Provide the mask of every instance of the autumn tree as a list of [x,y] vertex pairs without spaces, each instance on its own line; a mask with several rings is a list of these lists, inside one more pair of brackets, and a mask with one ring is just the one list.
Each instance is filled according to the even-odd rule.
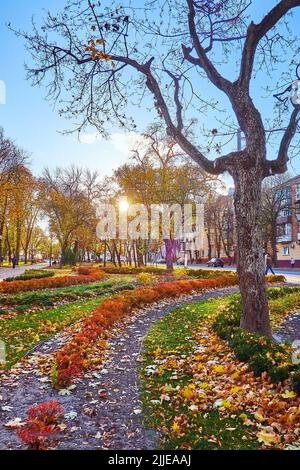
[[[150,214],[152,205],[160,205],[164,204],[170,208],[175,205],[180,206],[183,211],[184,204],[199,202],[211,191],[216,179],[206,174],[199,166],[188,160],[172,137],[167,136],[162,130],[160,124],[154,123],[144,132],[142,141],[133,148],[130,162],[123,165],[114,172],[114,176],[122,194],[126,195],[130,202],[143,204]],[[174,235],[172,228],[165,237],[160,229],[160,234],[165,245],[167,269],[172,270],[179,241]],[[170,217],[172,226],[172,211]]]
[[[229,195],[223,195],[216,191],[211,191],[205,203],[205,228],[208,245],[208,258],[212,258],[214,256],[221,257],[221,252],[225,252],[230,265],[232,262],[232,253],[235,242],[235,219],[233,203],[233,198]],[[211,252],[213,247],[215,248],[215,253]]]
[[[79,168],[72,167],[68,168],[57,168],[53,171],[46,169],[41,180],[44,195],[43,210],[49,221],[50,230],[56,237],[59,242],[61,250],[61,263],[76,262],[76,257],[79,246],[79,230],[86,229],[91,226],[91,222],[95,220],[95,209],[92,204],[91,195],[87,190],[85,183],[86,172]],[[67,259],[72,252],[72,260]]]
[[30,235],[30,239],[26,238],[25,239],[27,243],[27,254],[24,247],[24,257],[26,260],[25,256],[33,263],[36,259],[37,255],[39,255],[45,259],[49,257],[49,253],[50,241],[44,230],[40,226],[35,224],[32,228]]
[[7,219],[11,211],[16,209],[12,204],[12,199],[18,192],[18,186],[19,176],[23,168],[26,161],[26,156],[24,152],[15,145],[13,141],[5,136],[2,128],[0,128],[0,265],[2,265],[3,251],[3,243],[6,237],[5,230],[7,223]]
[[[261,189],[263,180],[273,174],[286,172],[290,145],[296,133],[299,117],[299,107],[296,103],[292,112],[280,112],[279,119],[282,134],[277,140],[277,154],[274,159],[267,158],[268,150],[266,135],[268,123],[259,109],[260,103],[251,86],[255,77],[264,84],[267,78],[275,88],[274,75],[278,74],[278,63],[284,63],[286,76],[292,81],[298,51],[296,34],[289,23],[289,14],[300,5],[300,0],[278,0],[270,11],[265,12],[265,2],[242,0],[147,0],[142,8],[114,6],[114,2],[100,2],[69,0],[61,13],[53,15],[49,13],[41,29],[35,27],[31,33],[18,32],[25,40],[36,63],[29,65],[29,74],[35,86],[46,82],[50,96],[56,99],[62,94],[64,103],[62,112],[78,122],[77,131],[88,125],[96,125],[100,132],[107,134],[108,125],[113,123],[129,129],[136,125],[126,111],[128,102],[148,107],[151,99],[169,134],[188,155],[208,173],[218,175],[228,171],[235,183],[234,201],[237,229],[238,251],[238,273],[242,302],[241,328],[271,336],[265,285],[262,234],[260,222],[262,210]],[[240,128],[246,138],[243,150],[229,151],[218,145],[216,155],[201,139],[205,134],[203,128],[212,115],[216,122],[225,127],[228,117],[232,129]],[[189,136],[187,131],[194,123],[196,139]],[[218,135],[218,125],[213,128],[214,135]]]

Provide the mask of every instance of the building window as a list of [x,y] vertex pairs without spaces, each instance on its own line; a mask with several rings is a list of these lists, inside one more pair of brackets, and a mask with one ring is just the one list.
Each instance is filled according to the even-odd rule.
[[285,224],[285,235],[290,236],[291,236],[292,232],[292,224],[288,223],[289,224]]
[[297,184],[296,189],[296,199],[299,200],[300,200],[300,184]]
[[289,246],[285,246],[284,248],[283,246],[283,255],[289,255]]
[[282,217],[287,217],[291,215],[291,209],[288,207],[284,207],[286,208],[281,209],[279,213],[279,216]]

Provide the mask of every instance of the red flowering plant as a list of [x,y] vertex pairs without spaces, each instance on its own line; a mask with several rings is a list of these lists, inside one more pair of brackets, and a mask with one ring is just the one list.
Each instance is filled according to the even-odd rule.
[[49,401],[30,408],[27,413],[26,424],[17,430],[17,434],[23,443],[27,445],[30,450],[46,450],[57,445],[57,440],[52,437],[61,431],[61,421],[63,417],[63,407],[56,401]]

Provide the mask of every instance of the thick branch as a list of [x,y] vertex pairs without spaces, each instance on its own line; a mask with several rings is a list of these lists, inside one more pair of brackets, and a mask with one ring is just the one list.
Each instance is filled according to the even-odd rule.
[[263,19],[258,25],[251,22],[248,28],[247,35],[243,50],[239,80],[240,84],[241,82],[248,90],[253,67],[257,47],[260,41],[290,10],[300,5],[300,0],[281,0]]
[[183,124],[182,109],[183,109],[182,105],[180,101],[179,92],[180,94],[180,88],[179,84],[180,80],[180,77],[176,77],[173,73],[167,70],[166,71],[166,72],[172,79],[174,83],[174,100],[176,107],[177,127],[181,132],[183,129]]
[[146,85],[147,87],[154,97],[157,110],[166,123],[167,129],[167,133],[174,138],[174,139],[187,154],[207,172],[211,174],[220,174],[227,170],[225,163],[226,157],[223,157],[222,164],[218,163],[221,159],[219,158],[214,161],[207,159],[182,133],[182,126],[180,113],[177,107],[177,118],[179,118],[178,127],[174,124],[167,105],[161,91],[160,86],[151,71],[151,67],[152,59],[143,65],[139,64],[137,61],[121,56],[111,56],[111,60],[125,63],[131,66],[146,76]]
[[296,107],[291,116],[289,124],[286,129],[281,141],[278,156],[276,160],[266,162],[265,167],[265,176],[269,176],[273,174],[277,174],[284,173],[287,169],[287,164],[289,160],[288,155],[288,151],[292,140],[296,133],[300,118],[300,106]]
[[193,0],[187,0],[189,11],[188,17],[189,29],[193,44],[198,57],[194,58],[189,54],[190,50],[186,47],[182,45],[184,57],[192,63],[199,65],[203,68],[211,82],[217,87],[228,95],[230,95],[232,91],[232,83],[228,80],[223,77],[215,67],[208,57],[200,41],[196,30],[195,19],[195,15],[196,15],[194,7]]

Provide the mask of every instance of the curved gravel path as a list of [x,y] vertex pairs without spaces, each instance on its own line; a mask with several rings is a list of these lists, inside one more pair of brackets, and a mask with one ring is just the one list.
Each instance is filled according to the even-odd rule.
[[300,311],[296,311],[285,318],[283,322],[280,326],[276,332],[276,333],[280,338],[283,341],[287,341],[291,343],[296,340],[300,341]]
[[139,379],[137,371],[143,340],[151,325],[177,307],[185,303],[219,297],[238,291],[238,288],[226,288],[206,292],[200,295],[184,296],[175,300],[161,302],[139,312],[114,329],[110,344],[111,348],[106,360],[99,370],[90,371],[75,382],[76,389],[59,392],[52,388],[49,377],[41,372],[39,364],[52,355],[68,338],[68,333],[60,334],[41,346],[20,368],[16,368],[4,377],[0,384],[0,449],[21,449],[22,447],[14,431],[4,425],[16,418],[23,420],[29,407],[43,401],[58,400],[67,414],[66,429],[60,434],[58,449],[155,449],[156,434],[146,432],[143,426],[143,416],[139,393]]

